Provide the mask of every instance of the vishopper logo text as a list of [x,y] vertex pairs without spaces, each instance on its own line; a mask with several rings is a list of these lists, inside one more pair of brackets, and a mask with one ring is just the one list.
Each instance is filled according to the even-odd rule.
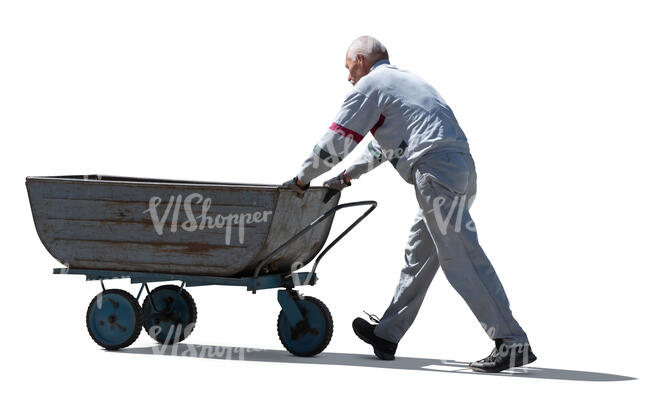
[[[179,325],[169,331],[163,344],[151,349],[154,355],[166,355],[205,358],[213,358],[231,360],[237,359],[242,360],[246,360],[245,355],[249,353],[262,351],[262,349],[237,347],[200,345],[188,344],[180,344],[181,338],[181,332],[185,332],[183,338],[187,338],[193,330],[196,324],[192,323],[184,327]],[[149,335],[153,338],[157,338],[161,330],[160,326],[153,326],[149,331]]]
[[[149,208],[142,212],[150,215],[156,233],[162,236],[169,219],[169,231],[174,234],[179,228],[188,232],[209,229],[225,229],[225,245],[230,245],[233,225],[238,227],[238,239],[240,244],[244,244],[244,230],[246,224],[267,222],[273,211],[260,211],[209,216],[209,212],[212,204],[212,198],[204,198],[200,193],[191,193],[183,199],[183,195],[172,195],[161,214],[158,209],[162,202],[162,198],[157,196],[151,197],[149,201]],[[201,205],[201,212],[197,217],[192,209],[193,205]],[[185,214],[182,222],[181,214]]]

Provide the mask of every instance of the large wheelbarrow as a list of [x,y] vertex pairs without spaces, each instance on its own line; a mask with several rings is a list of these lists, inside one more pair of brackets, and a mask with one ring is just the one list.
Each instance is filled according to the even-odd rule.
[[[277,327],[280,340],[287,350],[298,356],[312,356],[324,351],[333,333],[333,318],[324,303],[315,298],[300,295],[294,287],[316,284],[316,267],[325,253],[372,211],[378,205],[374,200],[339,204],[340,192],[315,186],[302,194],[272,185],[212,183],[93,175],[87,176],[27,177],[26,183],[36,229],[44,247],[66,268],[54,268],[54,274],[84,274],[87,280],[100,280],[102,291],[90,303],[85,317],[89,334],[98,345],[111,350],[127,347],[137,339],[142,327],[158,342],[168,344],[181,341],[191,333],[197,321],[196,304],[185,287],[208,285],[244,286],[253,293],[263,289],[278,288],[278,300],[281,306]],[[336,211],[354,206],[368,206],[364,213],[323,249]],[[130,278],[131,282],[141,284],[136,297],[123,290],[105,288],[104,279]],[[180,285],[163,285],[151,290],[148,283],[180,281]],[[313,260],[311,271],[297,272]],[[141,306],[138,301],[144,290],[147,294]]]

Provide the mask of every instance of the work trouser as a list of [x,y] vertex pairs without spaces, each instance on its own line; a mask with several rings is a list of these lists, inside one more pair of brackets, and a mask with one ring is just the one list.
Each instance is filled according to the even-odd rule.
[[428,153],[418,161],[413,170],[413,181],[419,208],[409,236],[405,252],[405,264],[393,299],[374,331],[377,336],[395,343],[399,342],[414,320],[439,265],[450,283],[466,302],[491,339],[502,339],[505,344],[528,344],[527,336],[512,315],[507,296],[493,267],[479,244],[476,229],[469,213],[469,209],[476,193],[476,173],[473,159],[469,153],[462,152]]

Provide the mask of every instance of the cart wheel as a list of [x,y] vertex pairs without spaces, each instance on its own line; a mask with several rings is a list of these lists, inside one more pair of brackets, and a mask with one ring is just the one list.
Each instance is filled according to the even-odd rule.
[[[179,342],[187,338],[194,328],[197,318],[197,309],[194,301],[189,292],[175,285],[163,285],[153,290],[143,301],[143,326],[147,333],[155,340],[162,344],[171,344]],[[153,298],[153,306],[151,301]]]
[[303,324],[298,325],[295,329],[291,328],[290,324],[283,311],[281,311],[278,318],[277,327],[279,337],[284,347],[293,354],[299,356],[313,356],[318,354],[324,350],[330,342],[333,332],[333,319],[328,309],[323,302],[313,297],[306,296],[302,299],[296,299],[297,305],[305,319]]
[[92,300],[87,310],[86,319],[86,323],[88,331],[93,340],[102,347],[108,350],[115,350],[129,346],[138,338],[142,327],[142,311],[136,299],[126,291],[118,289],[110,289],[103,291]]

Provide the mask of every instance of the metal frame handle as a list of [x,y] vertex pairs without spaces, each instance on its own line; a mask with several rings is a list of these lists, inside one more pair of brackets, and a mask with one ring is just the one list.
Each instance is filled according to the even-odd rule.
[[320,260],[335,244],[352,230],[359,222],[367,217],[377,206],[377,201],[357,201],[338,205],[328,210],[292,237],[269,254],[257,267],[254,273],[254,279],[258,278],[259,273],[271,258],[293,241],[324,221],[329,215],[335,213],[339,210],[344,208],[369,205],[371,206],[335,239],[317,256],[311,271],[307,277],[306,283],[310,281]]

